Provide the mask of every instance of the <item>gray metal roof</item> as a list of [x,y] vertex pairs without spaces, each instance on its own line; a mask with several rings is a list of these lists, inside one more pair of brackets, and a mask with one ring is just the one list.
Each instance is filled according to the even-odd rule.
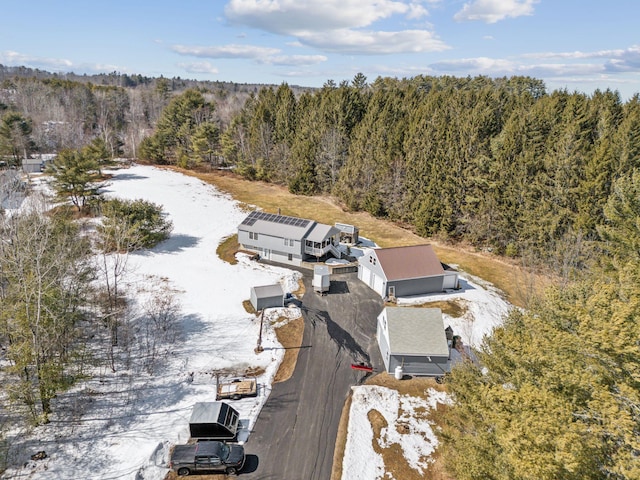
[[390,348],[391,355],[419,355],[448,356],[449,352],[441,310],[437,308],[386,307]]
[[315,225],[315,221],[281,215],[271,214],[257,211],[253,211],[243,220],[239,227],[241,230],[260,233],[276,237],[293,239],[299,241],[303,239],[308,231]]
[[258,286],[252,287],[255,292],[257,298],[267,298],[279,296],[283,296],[284,294],[283,287],[279,284],[274,284],[272,285]]
[[317,223],[314,226],[305,239],[307,240],[320,243],[340,233],[340,230],[332,226]]

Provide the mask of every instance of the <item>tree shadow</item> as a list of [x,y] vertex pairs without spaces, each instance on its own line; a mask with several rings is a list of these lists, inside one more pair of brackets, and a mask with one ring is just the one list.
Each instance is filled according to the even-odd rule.
[[147,256],[153,253],[172,253],[181,252],[187,249],[197,246],[200,241],[200,238],[182,234],[175,234],[177,235],[172,235],[166,240],[149,250],[140,250],[133,253],[142,256]]

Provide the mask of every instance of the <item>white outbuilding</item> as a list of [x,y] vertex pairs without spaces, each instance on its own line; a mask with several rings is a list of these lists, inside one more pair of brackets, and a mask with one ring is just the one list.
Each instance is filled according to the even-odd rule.
[[284,305],[284,292],[282,286],[279,284],[259,286],[251,287],[250,297],[250,301],[255,310],[258,311],[262,310],[266,308],[283,307]]
[[377,328],[377,340],[387,373],[395,374],[397,366],[401,368],[404,374],[419,376],[441,376],[450,371],[450,352],[443,321],[441,309],[437,308],[387,307],[378,315]]

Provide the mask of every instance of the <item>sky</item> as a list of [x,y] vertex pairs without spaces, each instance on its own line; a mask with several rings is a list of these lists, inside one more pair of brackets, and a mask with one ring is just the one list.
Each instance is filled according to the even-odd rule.
[[591,94],[595,89],[619,91],[624,101],[640,90],[640,40],[637,26],[640,4],[637,0],[353,0],[112,0],[108,2],[31,0],[27,2],[1,0],[0,5],[0,65],[38,68],[56,72],[93,73],[110,72],[244,83],[288,84],[319,88],[328,81],[351,81],[357,73],[363,73],[371,83],[377,76],[402,78],[420,75],[486,76],[494,77],[525,75],[544,80],[548,90],[563,89]]
[[[214,372],[222,369],[239,372],[248,367],[262,368],[265,372],[258,377],[259,396],[232,402],[247,428],[251,429],[270,392],[273,379],[283,355],[270,322],[284,323],[301,315],[299,307],[266,310],[262,340],[263,352],[255,353],[261,323],[256,315],[247,313],[241,303],[249,297],[249,287],[280,282],[287,293],[297,290],[300,273],[289,269],[257,263],[244,254],[238,254],[238,264],[232,266],[216,256],[217,245],[235,231],[247,213],[237,201],[198,179],[150,166],[137,166],[114,171],[105,192],[107,196],[132,200],[141,198],[162,206],[174,226],[170,238],[149,251],[136,252],[128,257],[124,284],[132,302],[132,328],[142,319],[134,314],[160,283],[175,291],[180,307],[180,340],[161,353],[164,364],[161,373],[151,376],[135,364],[128,370],[99,369],[68,391],[59,393],[54,401],[52,422],[34,429],[5,431],[13,450],[9,457],[9,468],[0,478],[37,478],[41,480],[84,477],[89,470],[93,479],[163,480],[167,472],[168,453],[171,445],[188,441],[188,420],[194,402],[211,401],[215,386]],[[413,415],[447,401],[439,392],[431,392],[426,399],[407,397],[386,389],[359,386],[354,390],[343,469],[345,480],[376,480],[385,466],[370,442],[361,439],[374,436],[366,413],[373,408],[383,414],[390,426],[396,424],[409,425],[409,431],[401,435],[398,428],[390,427],[380,440],[380,449],[398,443],[406,459],[417,471],[425,467],[422,460],[430,455],[437,441],[428,423]],[[468,307],[460,319],[443,314],[444,325],[450,325],[466,344],[475,346],[496,326],[511,307],[496,289],[482,280],[460,272],[462,289],[451,293],[399,299],[406,304],[455,299]],[[28,456],[45,448],[48,457],[41,461],[30,461]],[[355,247],[350,250],[355,256],[365,253]],[[39,190],[46,188],[44,182],[39,182]],[[250,441],[246,452],[252,454]]]

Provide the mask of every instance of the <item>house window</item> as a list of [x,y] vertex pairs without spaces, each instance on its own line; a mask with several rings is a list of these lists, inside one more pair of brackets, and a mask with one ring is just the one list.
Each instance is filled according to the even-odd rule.
[[284,245],[287,246],[294,246],[294,239],[289,239],[285,238],[284,241]]
[[293,254],[289,253],[288,256],[288,261],[292,261],[293,257]]
[[258,233],[256,232],[249,232],[249,239],[253,240],[257,240],[258,238]]

